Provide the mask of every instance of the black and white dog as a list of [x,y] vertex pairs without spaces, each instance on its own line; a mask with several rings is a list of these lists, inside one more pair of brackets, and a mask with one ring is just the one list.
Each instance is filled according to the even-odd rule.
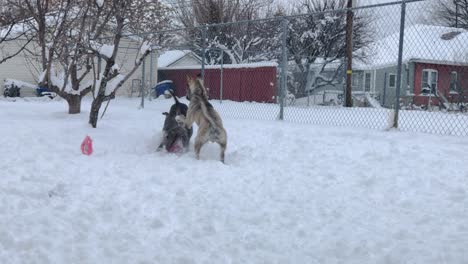
[[188,107],[186,104],[179,102],[172,90],[169,91],[176,102],[171,106],[170,111],[162,114],[166,116],[164,123],[163,130],[163,136],[162,141],[158,147],[156,151],[161,151],[164,146],[168,152],[179,152],[179,144],[181,143],[184,151],[188,150],[190,139],[193,133],[193,128],[188,129],[185,125],[185,119],[187,115]]

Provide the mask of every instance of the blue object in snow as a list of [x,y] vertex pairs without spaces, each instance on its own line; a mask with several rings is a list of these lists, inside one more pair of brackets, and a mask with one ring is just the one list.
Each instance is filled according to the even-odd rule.
[[43,86],[41,87],[36,88],[37,97],[38,96],[43,96],[43,93],[48,92],[50,91],[46,88],[48,87]]
[[175,94],[175,88],[173,83],[171,80],[168,80],[157,83],[156,86],[152,89],[154,89],[154,93],[156,97],[156,98],[165,93],[166,90],[172,90]]
[[53,98],[56,96],[56,93],[52,92],[49,91],[46,86],[44,86],[36,88],[36,92],[37,96],[41,97],[43,96],[47,96],[52,99]]

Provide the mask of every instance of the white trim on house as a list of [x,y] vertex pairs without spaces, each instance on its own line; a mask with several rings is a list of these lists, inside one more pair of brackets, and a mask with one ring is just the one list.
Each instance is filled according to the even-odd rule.
[[372,90],[375,94],[376,88],[377,76],[375,68],[373,71],[374,81]]
[[[416,59],[411,59],[407,62],[409,63],[413,62],[414,63],[435,64],[438,65],[442,65],[459,66],[468,66],[468,63],[458,62],[450,61],[438,60],[434,60],[420,59],[414,58]],[[397,65],[396,63],[395,65]]]
[[359,76],[361,72],[352,72],[351,77],[351,83],[352,89],[353,91],[357,91],[360,86],[360,80]]

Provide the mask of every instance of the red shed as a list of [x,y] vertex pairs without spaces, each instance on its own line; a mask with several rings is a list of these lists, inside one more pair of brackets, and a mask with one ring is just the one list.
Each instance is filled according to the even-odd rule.
[[[267,63],[237,64],[219,66],[221,65],[207,65],[205,68],[205,75],[204,84],[208,90],[210,99],[216,99],[229,100],[241,102],[245,101],[254,102],[266,102],[271,103],[276,102],[277,86],[277,64],[271,62]],[[176,96],[185,96],[186,92],[186,76],[195,76],[201,73],[201,66],[184,66],[182,67],[174,67],[160,68],[158,72],[158,81],[172,80],[176,88]]]

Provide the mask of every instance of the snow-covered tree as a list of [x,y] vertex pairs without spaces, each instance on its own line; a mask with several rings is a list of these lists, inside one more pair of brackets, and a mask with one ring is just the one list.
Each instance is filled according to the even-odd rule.
[[[89,47],[97,56],[103,60],[103,66],[100,72],[94,67],[94,97],[91,107],[89,122],[93,127],[97,127],[99,112],[103,102],[113,99],[117,91],[132,74],[136,71],[143,61],[151,52],[152,44],[158,44],[165,36],[149,34],[145,32],[157,31],[166,28],[170,22],[166,14],[166,6],[157,1],[139,0],[119,0],[107,1],[97,0],[99,13],[95,17],[108,17],[110,22],[102,25],[110,26],[111,30],[106,33],[105,43],[95,38],[97,42],[92,42]],[[135,58],[133,67],[128,72],[122,73],[116,63],[117,55],[122,42],[122,37],[129,33],[133,39],[138,42],[140,49]]]
[[[92,91],[95,91],[96,99],[103,100],[111,97],[100,98],[108,82],[115,82],[116,78],[120,78],[113,90],[112,97],[125,80],[139,67],[138,63],[127,73],[119,73],[120,69],[116,63],[116,58],[121,40],[124,35],[130,35],[140,46],[151,36],[139,37],[134,34],[140,34],[146,29],[155,31],[169,23],[169,19],[165,15],[164,7],[159,1],[135,0],[114,0],[110,1],[98,0],[57,0],[53,1],[43,0],[21,0],[17,8],[22,8],[29,17],[29,27],[34,30],[35,39],[39,47],[39,53],[35,54],[42,67],[39,83],[66,100],[68,104],[70,114],[80,113],[82,98]],[[97,61],[101,59],[104,63],[104,71],[98,72]],[[93,104],[93,110],[99,108],[100,104]],[[121,78],[120,74],[124,74],[125,78]],[[97,119],[92,124],[96,126]]]
[[50,90],[66,100],[68,104],[68,113],[73,114],[80,113],[81,109],[81,99],[91,91],[92,83],[84,81],[90,72],[93,56],[86,51],[86,42],[88,41],[86,31],[89,25],[88,20],[91,14],[92,5],[91,1],[86,1],[58,0],[54,1],[42,0],[26,0],[18,1],[12,0],[11,3],[16,4],[17,8],[22,9],[24,13],[28,18],[25,21],[26,26],[33,32],[34,39],[37,46],[37,50],[30,50],[31,55],[41,66],[39,80],[40,85],[46,87]]
[[[202,30],[191,30],[184,32],[184,37],[187,44],[195,47],[197,53],[201,56],[203,45],[206,51],[204,55],[205,59],[208,64],[233,63],[239,63],[267,58],[271,57],[266,48],[267,39],[272,37],[270,27],[272,26],[267,23],[251,22],[253,23],[242,23],[219,26],[206,26],[205,37],[204,41],[202,38]],[[261,11],[265,9],[271,1],[267,0],[196,0],[189,2],[182,0],[178,0],[178,5],[175,6],[176,17],[181,25],[188,28],[203,25],[208,25],[251,20],[264,16]]]
[[[310,13],[311,15],[300,16],[290,19],[288,25],[288,34],[287,43],[288,47],[289,61],[294,63],[293,77],[288,86],[292,93],[301,95],[305,95],[305,90],[333,83],[343,72],[342,58],[344,58],[346,49],[346,12],[342,10],[346,8],[346,0],[332,0],[328,1],[314,0],[302,0],[293,10],[291,14],[299,14]],[[354,15],[353,36],[353,50],[357,50],[371,43],[372,39],[372,31],[369,26],[370,16],[363,13],[358,13]],[[333,73],[323,74],[328,67],[328,70],[333,69]],[[320,79],[318,82],[317,75]]]

